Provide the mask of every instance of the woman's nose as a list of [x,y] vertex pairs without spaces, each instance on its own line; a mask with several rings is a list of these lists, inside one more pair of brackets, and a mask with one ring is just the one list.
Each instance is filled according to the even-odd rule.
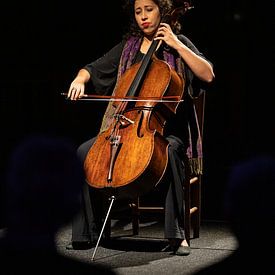
[[142,17],[141,15],[142,20],[148,19],[147,18],[147,13],[146,12],[142,12]]

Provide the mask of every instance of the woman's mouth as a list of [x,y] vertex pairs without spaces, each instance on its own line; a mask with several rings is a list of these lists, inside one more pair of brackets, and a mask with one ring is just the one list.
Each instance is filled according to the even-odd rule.
[[143,23],[142,26],[144,28],[148,28],[150,25],[150,23],[146,22],[147,23]]

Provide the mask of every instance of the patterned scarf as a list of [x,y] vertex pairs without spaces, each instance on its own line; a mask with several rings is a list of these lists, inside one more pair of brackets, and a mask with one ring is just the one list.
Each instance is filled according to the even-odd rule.
[[[118,70],[117,79],[117,84],[120,79],[121,75],[133,64],[135,56],[140,49],[141,44],[142,42],[142,38],[131,36],[126,42],[121,56]],[[172,54],[165,50],[163,52],[164,60],[174,69],[181,75],[183,75],[184,70],[183,69],[183,65],[180,58],[179,57],[175,58]],[[100,133],[103,132],[108,129],[111,124],[113,120],[113,116],[115,112],[115,109],[111,101],[108,105],[103,118],[102,124],[100,129]]]

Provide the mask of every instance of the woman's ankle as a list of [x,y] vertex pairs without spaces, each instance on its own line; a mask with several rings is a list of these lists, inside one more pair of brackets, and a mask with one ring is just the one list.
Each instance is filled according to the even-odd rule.
[[182,242],[180,244],[180,246],[189,246],[189,245],[186,239],[182,240]]
[[168,239],[169,243],[171,247],[187,246],[189,246],[189,245],[186,239],[170,238],[172,239]]

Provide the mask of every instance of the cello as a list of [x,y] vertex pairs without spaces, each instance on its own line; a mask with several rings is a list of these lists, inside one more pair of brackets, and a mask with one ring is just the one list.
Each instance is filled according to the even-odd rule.
[[[134,104],[124,100],[112,102],[113,112],[109,126],[106,130],[98,134],[96,140],[89,150],[84,163],[84,168],[87,182],[91,187],[103,190],[118,198],[131,198],[136,197],[149,191],[161,181],[166,170],[168,162],[168,142],[163,136],[165,125],[167,120],[171,115],[175,114],[180,101],[182,101],[185,82],[183,78],[166,62],[158,59],[155,53],[159,45],[159,41],[153,40],[149,48],[142,61],[131,66],[119,79],[113,94],[118,98],[148,98],[149,100],[136,100]],[[172,27],[177,16],[183,13],[190,8],[190,4],[184,1],[184,6],[174,9],[164,16],[161,22],[169,23]],[[166,97],[176,97],[177,101],[160,101],[149,98],[163,98]],[[157,77],[162,74],[162,79]]]

